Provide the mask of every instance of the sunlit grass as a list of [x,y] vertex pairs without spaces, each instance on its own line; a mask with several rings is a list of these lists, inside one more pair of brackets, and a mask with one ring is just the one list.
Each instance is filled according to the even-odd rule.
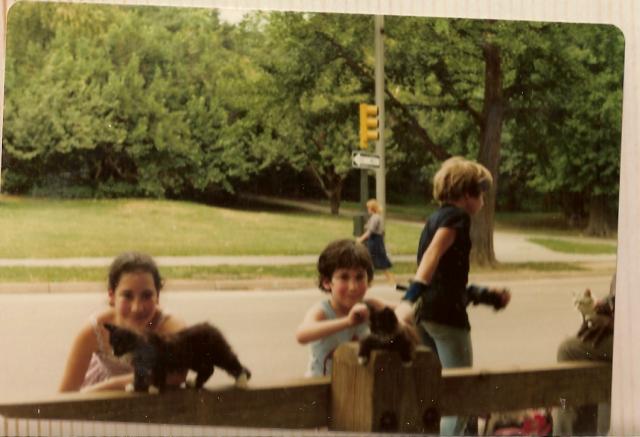
[[617,249],[616,245],[612,244],[604,243],[578,242],[569,240],[546,238],[529,238],[526,240],[554,251],[563,253],[578,254],[589,254],[593,255],[600,254],[615,254]]
[[[284,255],[319,254],[329,241],[339,238],[352,238],[353,223],[351,218],[304,212],[265,212],[214,207],[190,202],[140,199],[96,200],[58,200],[10,197],[0,197],[0,258],[42,258],[112,256],[127,250],[140,250],[156,256],[237,255]],[[387,228],[389,237],[387,242],[390,252],[398,254],[415,252],[421,228],[418,224],[389,221]]]

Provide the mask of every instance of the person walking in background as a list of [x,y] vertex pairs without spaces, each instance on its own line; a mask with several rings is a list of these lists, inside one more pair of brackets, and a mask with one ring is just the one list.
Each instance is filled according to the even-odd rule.
[[365,244],[372,258],[374,268],[377,270],[382,270],[387,280],[391,283],[395,285],[396,281],[395,277],[391,271],[392,264],[388,257],[385,246],[384,239],[384,227],[382,219],[382,209],[376,199],[369,199],[366,204],[367,210],[369,214],[369,218],[365,226],[365,231],[361,236],[357,238],[357,242]]
[[[482,303],[491,305],[497,310],[505,307],[511,298],[508,291],[468,285],[471,243],[470,234],[471,217],[484,206],[483,193],[489,189],[492,183],[491,174],[484,166],[460,157],[454,157],[445,161],[433,178],[433,196],[441,205],[429,218],[421,234],[417,255],[418,267],[414,278],[396,311],[398,318],[408,324],[413,323],[414,317],[433,342],[443,368],[471,367],[473,359],[469,320],[466,308],[469,303]],[[469,417],[446,416],[441,418],[440,431],[442,435],[461,435],[464,431]]]

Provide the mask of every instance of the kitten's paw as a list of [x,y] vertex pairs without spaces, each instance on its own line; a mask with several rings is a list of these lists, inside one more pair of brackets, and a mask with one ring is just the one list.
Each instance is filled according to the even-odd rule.
[[246,373],[242,373],[235,381],[235,386],[239,388],[247,388],[248,384],[248,377]]
[[135,391],[133,383],[128,383],[125,387],[125,391],[130,393]]
[[410,368],[412,365],[412,361],[403,361],[402,364],[403,367],[406,368]]
[[159,394],[160,392],[160,391],[156,386],[150,385],[148,389],[148,393],[154,395]]
[[184,381],[185,388],[190,389],[196,389],[195,380],[191,379]]
[[359,356],[358,359],[358,361],[359,365],[364,366],[366,366],[368,364],[369,360],[367,357],[363,356]]

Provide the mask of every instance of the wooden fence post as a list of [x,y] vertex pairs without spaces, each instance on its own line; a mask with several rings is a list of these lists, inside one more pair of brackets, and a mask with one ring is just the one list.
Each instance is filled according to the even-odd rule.
[[400,432],[439,433],[440,416],[438,398],[440,392],[441,374],[441,366],[435,354],[424,346],[418,346],[411,366],[404,367],[397,352],[373,351],[369,363],[363,366],[358,363],[358,343],[352,342],[341,345],[334,353],[330,401],[331,417],[329,423],[330,429],[363,432]]

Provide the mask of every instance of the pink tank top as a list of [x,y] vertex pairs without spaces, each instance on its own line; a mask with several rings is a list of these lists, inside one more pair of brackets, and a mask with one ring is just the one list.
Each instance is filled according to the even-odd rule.
[[[132,366],[113,355],[111,348],[102,333],[95,314],[90,318],[90,322],[97,340],[98,350],[93,353],[87,370],[81,388],[95,384],[105,380],[111,377],[125,374],[133,372]],[[162,323],[167,317],[164,313],[160,313],[160,317],[158,321],[158,325]]]

